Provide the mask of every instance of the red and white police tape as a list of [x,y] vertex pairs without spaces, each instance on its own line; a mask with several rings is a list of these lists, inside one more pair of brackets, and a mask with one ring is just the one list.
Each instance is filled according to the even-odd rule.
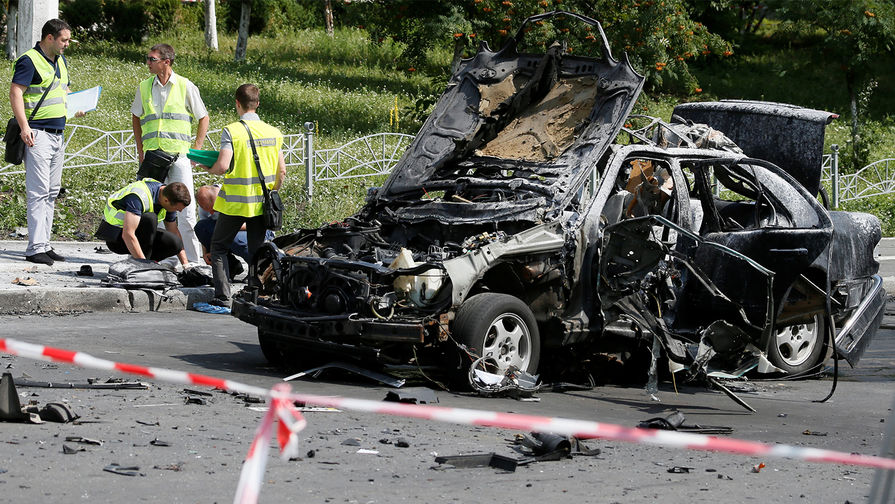
[[235,503],[256,503],[274,422],[279,419],[278,440],[282,455],[286,458],[293,456],[297,447],[297,433],[306,425],[301,416],[292,406],[294,401],[312,405],[469,425],[497,427],[532,432],[541,432],[572,436],[582,439],[595,438],[669,447],[767,457],[773,457],[895,470],[895,459],[779,444],[772,444],[672,431],[635,428],[589,421],[464,409],[290,393],[288,384],[278,384],[271,390],[204,375],[115,362],[94,357],[88,354],[26,343],[11,339],[0,339],[0,352],[36,359],[70,363],[85,367],[103,370],[114,370],[180,384],[209,386],[229,391],[267,397],[270,401],[270,407],[257,431],[243,468]]

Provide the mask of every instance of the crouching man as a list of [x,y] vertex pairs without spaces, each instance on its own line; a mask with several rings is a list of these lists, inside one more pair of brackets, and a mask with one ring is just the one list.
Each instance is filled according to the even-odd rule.
[[[95,234],[97,238],[105,240],[110,251],[119,254],[128,254],[137,259],[147,259],[158,261],[176,255],[183,266],[187,268],[188,264],[177,224],[177,212],[182,210],[191,203],[191,194],[185,183],[175,182],[165,185],[155,180],[149,178],[131,183],[109,196],[104,212],[104,218]],[[164,221],[165,231],[158,228],[159,220]]]

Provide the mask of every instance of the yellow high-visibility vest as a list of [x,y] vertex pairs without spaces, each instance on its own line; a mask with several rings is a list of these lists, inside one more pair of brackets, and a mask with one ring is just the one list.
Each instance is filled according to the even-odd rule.
[[39,52],[34,47],[24,53],[21,57],[28,57],[32,62],[36,71],[42,79],[41,84],[28,86],[23,94],[23,98],[26,114],[30,117],[31,110],[35,108],[46,90],[49,87],[46,97],[32,119],[35,120],[67,117],[67,87],[69,79],[66,65],[61,55],[57,60],[57,65],[59,69],[59,77],[55,79],[55,70],[53,65]]
[[186,79],[179,76],[173,80],[172,85],[161,113],[157,112],[152,103],[152,91],[153,81],[157,78],[154,76],[141,82],[140,88],[143,110],[140,120],[142,132],[143,151],[160,149],[171,153],[187,153],[191,144],[191,125],[192,117],[186,107],[186,98],[187,90]]
[[[226,174],[213,209],[227,215],[249,217],[262,215],[263,192],[253,156],[248,134],[242,123],[236,121],[226,126],[232,139],[233,151],[233,168]],[[278,129],[259,120],[245,121],[252,133],[267,187],[272,188],[275,184],[279,155],[283,142],[283,135]]]
[[[136,194],[140,199],[144,213],[154,211],[153,206],[152,194],[146,182],[150,181],[157,182],[153,179],[148,178],[131,183],[109,196],[104,211],[104,220],[108,223],[119,228],[123,228],[124,218],[126,211],[115,207],[114,203],[122,199],[131,194]],[[157,213],[159,221],[163,221],[166,215],[166,210],[162,207]]]

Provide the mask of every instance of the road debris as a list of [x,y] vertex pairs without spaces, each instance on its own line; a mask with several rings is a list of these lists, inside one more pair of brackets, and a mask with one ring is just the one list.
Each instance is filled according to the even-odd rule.
[[101,446],[103,443],[103,441],[95,439],[78,436],[67,436],[64,441],[83,444],[87,444]]
[[457,468],[493,467],[499,469],[510,472],[514,472],[519,463],[516,459],[496,454],[491,453],[444,456],[436,456],[435,462],[439,464],[447,464]]
[[433,404],[439,402],[436,394],[434,390],[424,387],[413,387],[399,390],[388,391],[384,400],[389,401],[416,404]]
[[752,473],[760,473],[761,470],[767,466],[763,463],[759,463],[759,464],[754,465],[751,470]]
[[38,284],[37,280],[32,277],[26,277],[22,278],[17,276],[12,282],[13,284],[25,286],[33,286]]
[[323,371],[330,369],[339,369],[363,376],[395,388],[401,388],[405,383],[405,379],[396,378],[390,375],[373,371],[348,363],[336,361],[317,367],[300,372],[283,378],[283,381],[289,381],[306,376],[317,379]]
[[108,465],[103,468],[104,471],[126,476],[144,476],[146,474],[139,472],[139,466],[122,466],[116,463],[113,463]]
[[720,434],[724,435],[733,433],[732,427],[722,426],[711,426],[695,424],[693,425],[684,425],[685,417],[683,413],[677,410],[665,417],[656,417],[642,421],[636,426],[639,428],[644,428],[698,433],[705,434]]

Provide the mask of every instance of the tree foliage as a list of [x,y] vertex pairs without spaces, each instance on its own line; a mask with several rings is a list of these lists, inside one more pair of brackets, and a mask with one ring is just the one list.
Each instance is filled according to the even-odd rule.
[[[453,47],[455,56],[471,54],[479,43],[486,40],[493,49],[501,47],[520,27],[528,16],[559,10],[572,11],[601,21],[615,58],[627,53],[636,69],[647,76],[651,86],[686,92],[696,91],[699,85],[687,66],[699,58],[731,56],[732,50],[730,44],[693,19],[690,4],[684,0],[600,0],[468,0],[458,1],[430,0],[378,0],[371,2],[355,3],[346,9],[347,23],[353,22],[367,30],[376,41],[388,37],[407,46],[402,62],[409,67],[418,67],[425,59],[426,51],[434,46]],[[530,46],[544,46],[556,40],[565,41],[569,52],[583,54],[599,53],[600,35],[587,25],[569,19],[553,18],[525,27],[523,41]]]
[[882,71],[879,62],[891,56],[895,47],[895,0],[825,0],[814,2],[789,2],[781,0],[775,0],[767,3],[784,22],[783,28],[803,33],[809,36],[818,35],[822,38],[824,57],[837,63],[849,93],[852,134],[852,141],[846,148],[844,153],[855,169],[867,164],[870,148],[870,139],[861,135],[861,116],[865,114],[870,98],[878,84],[878,78]]

